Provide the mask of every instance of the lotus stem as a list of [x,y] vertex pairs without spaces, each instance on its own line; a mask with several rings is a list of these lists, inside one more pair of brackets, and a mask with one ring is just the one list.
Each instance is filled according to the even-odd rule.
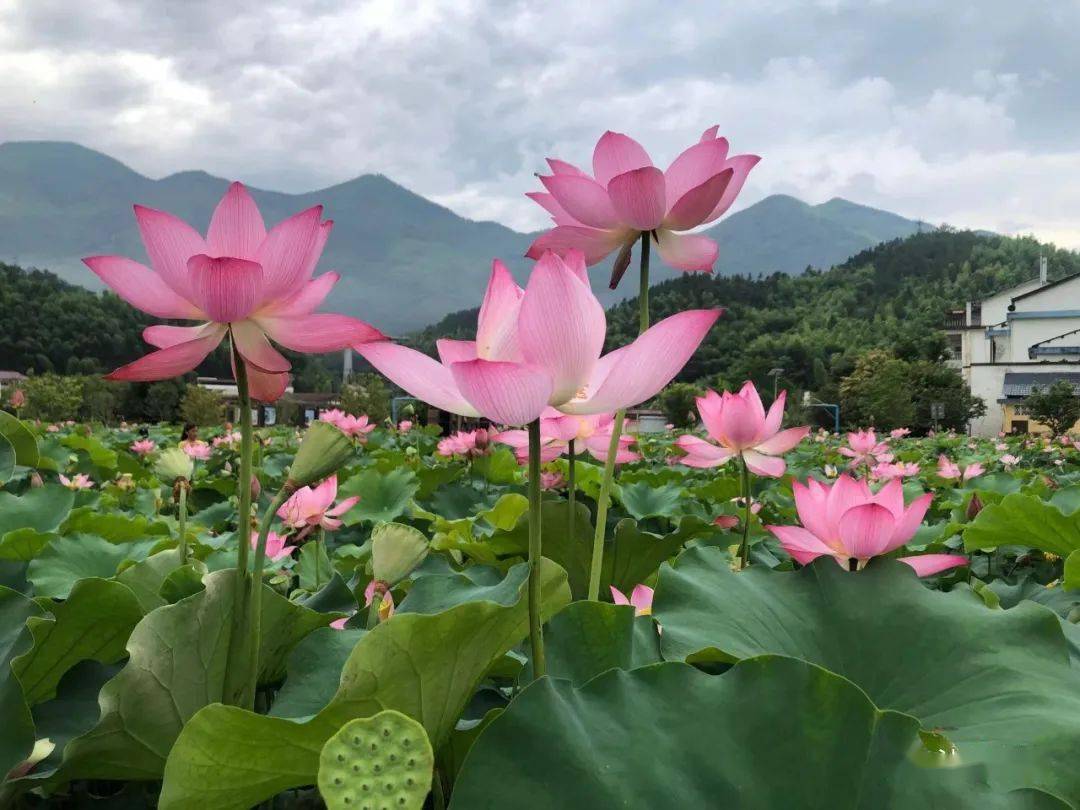
[[573,543],[575,535],[576,503],[576,483],[575,479],[576,457],[575,439],[570,439],[568,443],[568,479],[567,483],[568,521],[567,526],[569,542]]
[[236,380],[240,419],[241,446],[238,479],[238,511],[236,527],[237,551],[237,563],[230,637],[223,686],[223,703],[252,709],[254,700],[254,689],[248,690],[249,676],[248,669],[250,656],[248,648],[251,637],[250,631],[254,618],[248,612],[252,594],[259,591],[251,587],[253,580],[249,566],[249,553],[251,525],[251,488],[253,443],[250,397],[246,364],[234,344],[231,348]]
[[315,546],[314,581],[314,589],[317,593],[320,587],[321,581],[320,563],[321,551],[324,546],[325,538],[325,529],[320,526],[315,536],[314,542]]
[[744,501],[744,516],[742,530],[742,539],[740,545],[740,569],[746,569],[749,564],[749,530],[751,514],[751,492],[749,467],[740,455],[741,473],[741,489]]
[[[592,601],[598,601],[603,557],[603,547],[606,530],[606,521],[620,440],[625,417],[625,410],[618,410],[615,415],[601,487],[597,503],[597,514],[590,568],[588,598]],[[644,333],[650,326],[649,299],[649,282],[650,232],[642,232],[641,237],[641,250],[639,270],[639,334]]]
[[187,511],[187,494],[189,485],[187,481],[181,480],[178,484],[177,503],[178,501],[178,523],[179,539],[178,546],[180,561],[180,565],[186,565],[188,561],[188,547],[186,531]]
[[261,635],[261,602],[263,586],[263,570],[265,566],[267,540],[273,519],[278,510],[295,489],[287,483],[280,489],[263,515],[261,520],[254,558],[254,570],[249,580],[251,587],[248,605],[249,627],[245,647],[247,656],[246,679],[242,696],[245,702],[236,704],[250,709],[253,705],[257,686],[258,672],[259,642]]
[[544,676],[546,669],[541,620],[541,561],[542,555],[541,494],[540,477],[541,445],[540,424],[538,419],[528,424],[529,454],[529,543],[528,550],[529,566],[528,599],[530,638],[534,679]]

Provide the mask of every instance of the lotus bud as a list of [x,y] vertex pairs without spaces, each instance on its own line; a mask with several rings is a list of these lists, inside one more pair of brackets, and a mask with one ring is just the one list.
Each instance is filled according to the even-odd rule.
[[982,510],[984,505],[976,492],[974,493],[969,502],[966,511],[966,516],[969,521],[974,519]]
[[194,469],[194,462],[180,447],[172,447],[162,452],[154,467],[155,473],[161,480],[170,484],[178,479],[190,479]]
[[30,476],[30,488],[39,488],[44,486],[43,480],[41,476],[37,471],[33,471]]
[[354,447],[348,437],[337,427],[326,422],[316,422],[309,427],[305,434],[290,470],[287,485],[294,489],[321,481],[337,471],[354,454]]
[[407,577],[425,558],[429,549],[428,540],[420,531],[412,527],[397,523],[385,523],[375,528],[372,533],[372,562],[374,579],[393,585]]
[[251,482],[251,497],[253,502],[258,500],[261,494],[261,485],[256,475],[252,475]]
[[488,430],[483,428],[475,430],[475,448],[480,453],[486,451],[490,444],[490,435]]

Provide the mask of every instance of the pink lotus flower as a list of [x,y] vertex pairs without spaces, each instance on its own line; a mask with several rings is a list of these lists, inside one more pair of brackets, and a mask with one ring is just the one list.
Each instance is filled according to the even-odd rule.
[[156,448],[156,443],[149,439],[141,439],[134,442],[130,447],[131,451],[138,455],[142,455],[144,456],[154,452]]
[[[870,558],[886,554],[902,546],[915,535],[932,500],[932,494],[925,494],[905,508],[902,483],[894,478],[874,495],[865,481],[857,481],[845,473],[829,486],[811,478],[805,486],[798,482],[793,483],[795,503],[802,526],[766,526],[780,541],[785,550],[803,566],[822,555],[832,556],[842,567],[863,567]],[[961,555],[927,554],[898,558],[923,577],[968,563],[967,558]]]
[[239,445],[242,439],[240,431],[232,431],[216,437],[212,438],[212,444],[214,448],[234,446]]
[[942,454],[938,460],[938,476],[947,480],[961,479],[959,480],[967,481],[984,473],[984,469],[981,463],[976,462],[969,465],[961,471],[960,467]]
[[913,476],[919,474],[920,468],[917,463],[909,463],[899,462],[893,463],[889,461],[881,461],[871,469],[871,475],[874,479],[881,480],[890,480],[894,478],[900,478]]
[[1006,454],[1001,456],[999,460],[1004,467],[1008,470],[1020,463],[1021,459],[1011,454]]
[[566,486],[566,481],[562,473],[557,472],[542,472],[540,478],[541,489],[546,490],[553,490],[560,489]]
[[366,414],[357,417],[338,409],[333,409],[320,414],[319,419],[334,425],[347,435],[354,438],[358,438],[361,443],[366,442],[367,434],[373,431],[377,425],[370,421]]
[[205,461],[211,457],[211,447],[207,442],[200,440],[184,441],[179,444],[183,452],[193,459]]
[[308,530],[318,527],[328,530],[336,530],[343,524],[338,518],[356,505],[360,496],[353,496],[342,501],[335,507],[331,508],[337,496],[337,478],[334,474],[313,489],[309,485],[298,489],[278,510],[277,514],[289,527]]
[[893,439],[900,439],[909,435],[911,431],[909,428],[898,428],[890,431],[890,437]]
[[649,233],[665,263],[683,271],[711,271],[718,255],[717,243],[704,235],[683,233],[717,219],[733,204],[748,174],[760,159],[753,155],[728,156],[728,140],[717,137],[718,126],[704,132],[700,142],[682,152],[664,172],[655,167],[644,148],[628,136],[608,131],[597,141],[593,156],[593,176],[561,160],[548,159],[552,175],[539,177],[548,191],[527,194],[550,213],[556,227],[535,240],[526,255],[536,260],[549,250],[564,256],[571,250],[581,250],[588,265],[594,265],[613,251],[620,248],[610,285],[614,287],[630,262],[632,246],[642,233]]
[[613,602],[618,605],[632,605],[635,609],[635,616],[646,616],[652,614],[652,604],[655,590],[645,585],[640,584],[635,586],[629,598],[614,586],[610,586]]
[[61,428],[55,424],[51,424],[47,426],[47,432],[53,433],[59,432]]
[[737,395],[724,390],[722,395],[710,390],[702,397],[697,398],[697,407],[708,434],[719,446],[691,434],[685,434],[676,439],[676,445],[687,454],[680,462],[688,466],[705,468],[717,466],[736,456],[740,456],[755,475],[780,478],[786,470],[786,463],[779,456],[791,450],[809,434],[809,427],[799,427],[781,430],[787,391],[780,393],[767,414],[753,382],[747,381]]
[[125,301],[144,312],[161,318],[203,321],[197,326],[154,325],[143,331],[143,338],[157,350],[107,375],[110,380],[151,381],[174,377],[195,369],[228,333],[247,366],[251,396],[264,401],[276,401],[287,387],[290,362],[268,343],[268,337],[288,349],[303,353],[336,351],[366,340],[385,338],[379,331],[359,320],[340,315],[314,313],[339,278],[335,272],[311,279],[333,223],[321,220],[322,206],[311,207],[267,231],[255,202],[241,183],[232,184],[214,211],[206,239],[176,216],[135,205],[135,216],[153,269],[121,256],[96,256],[83,259],[87,266]]
[[879,441],[873,428],[847,433],[848,446],[839,448],[839,453],[851,459],[848,466],[852,468],[865,464],[872,466],[877,461],[891,461],[891,456],[887,459],[881,458],[889,453],[887,445],[883,442]]
[[355,349],[395,384],[439,409],[467,416],[482,415],[499,424],[521,425],[535,420],[550,406],[565,414],[599,414],[634,405],[654,396],[680,371],[718,317],[720,310],[685,310],[654,325],[632,343],[601,357],[606,331],[605,311],[590,289],[583,258],[579,251],[571,251],[566,260],[547,252],[533,268],[526,290],[519,289],[506,267],[496,260],[480,313],[476,341],[440,340],[437,345],[441,362],[406,347],[384,341],[359,344]]
[[723,529],[732,529],[739,525],[740,521],[738,517],[734,515],[719,515],[713,519],[713,525]]
[[460,431],[442,439],[438,443],[437,450],[438,454],[444,457],[451,458],[457,455],[471,459],[486,454],[489,450],[489,432],[483,428],[472,431]]
[[[602,463],[606,463],[613,429],[614,413],[607,413],[581,416],[563,414],[553,408],[547,408],[540,417],[541,447],[541,461],[545,463],[567,454],[570,440],[575,440],[575,450],[583,449]],[[495,440],[513,448],[518,462],[524,465],[528,460],[528,433],[524,430],[506,430],[495,436]],[[635,443],[635,436],[624,433],[619,436],[619,448],[616,458],[618,464],[630,463],[640,460],[641,456],[629,448]]]
[[18,409],[26,405],[26,397],[25,392],[21,389],[17,388],[11,393],[9,402],[12,407]]
[[[267,557],[273,562],[289,557],[297,547],[292,545],[288,545],[288,538],[271,531],[268,535],[265,549]],[[258,540],[258,532],[252,532],[250,538],[250,543],[253,550],[257,548]]]
[[346,624],[349,620],[355,614],[350,614],[350,615],[342,617],[338,619],[331,622],[329,627],[336,630],[342,630],[346,629]]
[[406,433],[410,431],[413,427],[413,422],[410,420],[401,420],[398,425],[398,431],[401,433]]
[[79,473],[70,478],[62,474],[59,475],[59,480],[62,485],[74,491],[89,489],[94,486],[94,483],[87,474]]

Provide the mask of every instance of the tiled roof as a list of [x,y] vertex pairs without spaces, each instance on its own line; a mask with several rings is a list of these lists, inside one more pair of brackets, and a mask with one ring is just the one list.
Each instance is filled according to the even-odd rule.
[[1034,387],[1046,387],[1060,380],[1064,380],[1072,384],[1074,392],[1080,397],[1080,372],[1007,372],[1004,377],[1003,390],[1003,396],[1007,398],[1021,398],[1030,395]]

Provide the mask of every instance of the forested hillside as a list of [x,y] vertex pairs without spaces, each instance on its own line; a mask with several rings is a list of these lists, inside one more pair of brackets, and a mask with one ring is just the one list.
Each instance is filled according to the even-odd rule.
[[[826,392],[853,370],[855,358],[872,348],[887,348],[900,357],[936,360],[942,356],[945,341],[940,331],[945,312],[969,300],[1035,275],[1040,251],[1048,256],[1052,279],[1080,271],[1080,254],[1041,244],[1029,237],[1014,238],[940,229],[886,242],[862,252],[828,271],[809,269],[800,276],[777,274],[759,279],[688,274],[652,288],[650,300],[653,322],[687,308],[724,306],[726,311],[679,379],[724,386],[750,379],[765,385],[771,368],[783,367],[782,386]],[[477,310],[455,313],[417,335],[416,345],[433,352],[436,337],[472,337]],[[608,311],[608,341],[613,347],[631,340],[637,333],[637,298],[618,304]]]

